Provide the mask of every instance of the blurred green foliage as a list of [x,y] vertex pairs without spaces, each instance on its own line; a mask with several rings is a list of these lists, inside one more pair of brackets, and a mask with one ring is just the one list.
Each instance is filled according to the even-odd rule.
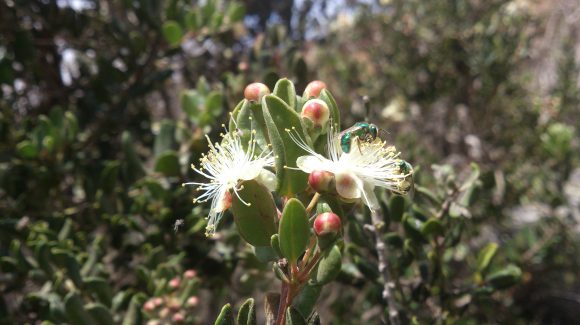
[[[417,168],[414,198],[382,197],[388,232],[385,237],[397,282],[395,295],[405,323],[580,323],[579,292],[579,120],[578,64],[573,51],[579,39],[571,32],[561,43],[554,85],[543,93],[534,86],[534,45],[546,27],[546,13],[537,13],[533,1],[409,1],[402,0],[350,3],[348,10],[329,11],[327,2],[253,1],[86,1],[80,9],[64,1],[25,0],[0,2],[0,307],[0,323],[140,324],[160,315],[144,311],[145,302],[162,296],[165,302],[179,295],[179,308],[186,308],[189,324],[215,321],[224,302],[242,302],[248,297],[270,290],[275,277],[235,232],[233,222],[227,215],[217,240],[204,238],[206,206],[191,206],[191,192],[179,184],[195,177],[187,167],[207,151],[206,135],[215,140],[247,83],[260,79],[272,89],[281,75],[292,79],[299,94],[311,78],[325,80],[336,99],[345,127],[366,118],[362,96],[370,97],[370,119],[389,131],[391,140]],[[384,314],[373,247],[359,222],[347,222],[342,266],[335,282],[325,287],[316,309],[324,323],[377,323]],[[189,269],[196,269],[196,280],[176,290],[169,283]],[[287,317],[295,319],[306,309],[299,300]],[[253,303],[246,301],[247,307],[234,306],[238,320]],[[188,297],[200,297],[198,305],[183,306]]]

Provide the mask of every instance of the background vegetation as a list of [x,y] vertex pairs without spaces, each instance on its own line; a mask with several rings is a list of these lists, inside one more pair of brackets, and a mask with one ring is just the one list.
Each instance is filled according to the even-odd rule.
[[[215,239],[204,238],[206,207],[191,205],[191,191],[180,184],[195,177],[187,166],[208,149],[204,135],[216,138],[247,83],[260,80],[272,88],[279,76],[291,78],[300,94],[311,79],[324,79],[343,113],[343,128],[366,118],[362,97],[370,97],[370,120],[389,131],[389,139],[415,167],[416,196],[406,204],[412,222],[393,220],[390,243],[402,289],[398,297],[410,322],[513,323],[580,323],[580,183],[578,126],[580,121],[578,10],[575,1],[489,0],[421,1],[417,0],[363,1],[130,1],[58,1],[10,0],[0,3],[0,323],[86,323],[86,316],[127,324],[142,323],[153,316],[142,311],[144,302],[153,297],[175,298],[176,308],[186,310],[189,323],[212,323],[224,302],[238,303],[251,295],[262,300],[266,291],[277,290],[272,273],[238,237],[230,220]],[[324,324],[378,323],[382,313],[373,253],[358,236],[363,230],[349,223],[343,266],[336,281],[325,287],[318,309]],[[442,243],[410,229],[439,214],[445,218]],[[469,203],[460,193],[470,185]],[[498,284],[494,279],[507,275],[510,281]],[[173,230],[177,219],[184,219],[183,226]]]

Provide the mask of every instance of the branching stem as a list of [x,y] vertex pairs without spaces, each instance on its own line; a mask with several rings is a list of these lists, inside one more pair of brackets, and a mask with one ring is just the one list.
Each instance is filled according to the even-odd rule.
[[396,287],[392,280],[388,266],[387,253],[385,245],[383,241],[384,233],[384,223],[382,220],[380,211],[371,208],[371,215],[373,226],[371,230],[375,236],[375,246],[378,257],[378,268],[383,280],[383,288],[382,297],[387,304],[389,323],[392,325],[400,325],[398,311],[395,304],[395,300],[391,290]]

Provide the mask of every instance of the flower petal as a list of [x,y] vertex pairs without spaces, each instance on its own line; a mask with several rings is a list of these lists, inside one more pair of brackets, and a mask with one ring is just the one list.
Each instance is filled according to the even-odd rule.
[[348,172],[342,172],[336,174],[336,190],[340,196],[346,199],[356,199],[361,197],[361,191],[363,187],[362,182],[354,173]]
[[332,163],[330,160],[324,158],[311,155],[306,156],[302,156],[297,159],[296,163],[298,168],[307,173],[310,173],[316,170],[323,170],[333,172],[331,167]]
[[368,183],[364,183],[362,193],[363,191],[363,197],[366,205],[372,210],[376,210],[380,209],[380,205],[377,197],[374,190],[374,186],[372,184]]
[[263,184],[268,190],[272,192],[275,191],[277,184],[277,180],[276,175],[268,170],[264,169],[262,169],[260,173],[256,179],[259,183]]

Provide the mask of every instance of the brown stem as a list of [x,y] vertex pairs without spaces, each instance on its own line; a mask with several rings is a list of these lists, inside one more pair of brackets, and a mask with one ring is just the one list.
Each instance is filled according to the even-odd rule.
[[284,323],[285,319],[285,311],[287,307],[287,301],[289,289],[289,285],[285,282],[283,282],[282,285],[278,310],[276,318],[275,325],[281,325]]
[[307,214],[309,214],[311,211],[316,205],[321,195],[317,191],[313,197],[310,202],[306,209]]
[[375,236],[375,246],[378,257],[378,268],[383,280],[383,288],[382,297],[387,304],[389,321],[391,325],[400,325],[398,314],[398,311],[395,305],[395,300],[392,294],[391,289],[395,287],[390,275],[390,271],[388,267],[387,253],[385,245],[383,241],[384,231],[384,223],[380,215],[380,211],[371,208],[371,216],[373,224],[372,230]]

